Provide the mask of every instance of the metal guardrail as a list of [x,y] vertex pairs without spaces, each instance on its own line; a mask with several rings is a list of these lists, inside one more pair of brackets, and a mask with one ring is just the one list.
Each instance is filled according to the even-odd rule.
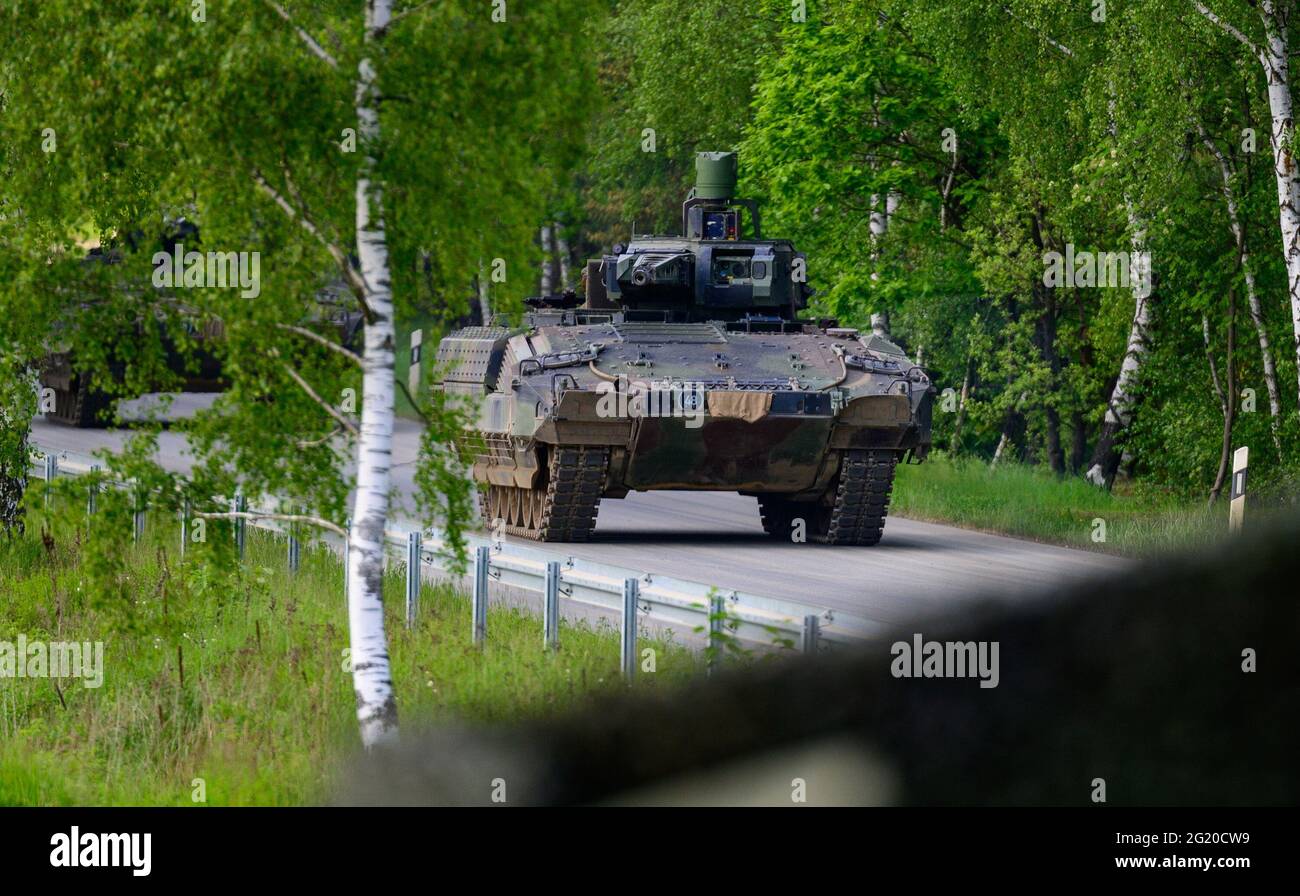
[[[711,646],[719,646],[725,638],[761,647],[791,647],[806,653],[875,639],[887,632],[886,624],[842,612],[617,566],[469,533],[464,539],[474,561],[471,569],[472,639],[477,645],[487,639],[487,605],[493,583],[541,595],[545,645],[557,645],[560,599],[597,611],[600,616],[621,620],[621,661],[626,675],[635,670],[635,638],[641,624],[648,623],[674,631],[703,632]],[[389,557],[406,566],[406,623],[413,626],[425,567],[452,576],[448,545],[437,528],[420,531],[394,527],[385,533]],[[33,466],[47,483],[59,475],[79,476],[102,470],[102,464],[63,452],[57,455],[45,453]],[[288,568],[296,571],[301,553],[296,527],[271,520],[252,520],[247,523],[286,537]],[[278,513],[270,508],[248,507],[243,496],[236,496],[231,505],[255,513]],[[134,517],[134,538],[143,537],[144,513],[139,507]],[[244,548],[244,520],[237,520],[234,529],[241,556]],[[87,512],[95,513],[94,493],[88,496]],[[187,521],[182,520],[181,539],[184,544]],[[117,479],[120,488],[130,484]]]

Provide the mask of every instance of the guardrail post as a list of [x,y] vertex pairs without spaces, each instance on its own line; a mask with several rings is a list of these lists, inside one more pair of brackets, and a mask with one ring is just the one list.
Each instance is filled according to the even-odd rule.
[[345,521],[345,533],[343,545],[343,571],[345,603],[349,602],[350,553],[351,517],[347,517]]
[[624,582],[622,622],[620,652],[621,675],[630,680],[635,676],[636,664],[637,618],[637,607],[639,596],[639,580],[635,578],[626,578]]
[[559,645],[558,606],[559,602],[560,566],[559,561],[549,561],[546,566],[544,594],[544,647],[548,650],[557,649]]
[[820,621],[817,615],[810,614],[804,617],[801,645],[801,652],[811,655],[817,653],[820,630]]
[[99,465],[92,465],[90,469],[91,481],[89,488],[87,502],[87,515],[92,516],[96,513],[98,485],[95,477],[96,477],[100,469]]
[[725,598],[721,595],[713,594],[709,599],[708,618],[708,645],[706,673],[710,675],[715,671],[720,659],[719,654],[722,648],[722,637],[725,608]]
[[185,558],[189,539],[189,529],[190,503],[188,498],[183,499],[180,511],[180,558],[183,563]]
[[287,565],[290,573],[298,573],[300,566],[300,544],[296,534],[297,530],[297,523],[290,521],[287,525]]
[[142,541],[145,529],[146,507],[146,503],[143,498],[138,492],[133,492],[133,542],[138,543]]
[[[246,536],[246,520],[240,517],[235,519],[234,535],[238,557],[241,561],[245,558]],[[232,502],[232,513],[244,513],[247,509],[247,500],[242,494],[237,493]]]
[[472,595],[473,642],[476,646],[485,643],[487,633],[487,613],[490,548],[484,546],[477,548],[474,571],[474,581]]
[[409,630],[414,626],[421,584],[422,543],[420,531],[410,532],[408,536],[406,572],[406,625]]
[[58,466],[56,456],[46,453],[44,457],[44,478],[45,482],[44,499],[44,505],[47,510],[50,502],[50,493],[53,482],[57,475]]

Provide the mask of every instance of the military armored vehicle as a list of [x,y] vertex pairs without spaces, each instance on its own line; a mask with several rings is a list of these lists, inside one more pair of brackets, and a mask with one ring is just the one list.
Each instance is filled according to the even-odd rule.
[[441,390],[473,399],[478,415],[459,446],[479,488],[482,516],[511,534],[546,541],[584,541],[593,536],[600,500],[622,498],[634,490],[728,490],[756,497],[764,529],[775,538],[870,546],[881,539],[897,462],[924,459],[929,447],[933,387],[925,372],[884,336],[797,317],[807,306],[806,261],[789,241],[763,239],[757,203],[735,197],[736,155],[703,152],[697,156],[697,183],[682,205],[682,236],[640,236],[587,266],[585,302],[573,293],[531,299],[521,327],[469,327],[442,339],[437,355]]
[[[103,428],[111,425],[115,395],[94,386],[65,338],[66,334],[56,330],[49,342],[49,351],[39,367],[40,385],[53,391],[53,407],[46,411],[46,419],[78,428]],[[202,320],[175,295],[157,292],[150,299],[170,302],[181,311],[175,321],[184,328],[191,351],[183,353],[164,326],[160,336],[167,369],[181,378],[178,384],[183,392],[204,393],[224,392],[227,387],[218,346],[226,337],[220,320]],[[360,350],[363,315],[351,309],[350,291],[340,278],[332,278],[316,292],[315,313],[301,323],[314,329],[335,332],[344,346],[354,351]],[[177,244],[199,245],[199,227],[182,217],[168,221],[156,246],[167,253],[175,253]],[[139,251],[143,245],[143,234],[137,230],[125,237],[121,245],[91,249],[81,263],[88,265],[116,265],[122,263],[124,251]],[[106,378],[120,385],[125,375],[125,363],[113,359],[105,372]],[[142,307],[147,307],[144,284],[132,287],[140,293]],[[86,296],[82,308],[89,308],[96,302],[94,296]]]
[[[78,428],[101,428],[110,425],[109,413],[115,396],[92,385],[90,376],[82,370],[77,358],[63,338],[64,333],[56,331],[50,340],[49,351],[40,366],[40,384],[53,391],[54,405],[46,414],[47,419]],[[190,337],[200,348],[194,353],[197,370],[191,370],[170,336],[163,332],[163,348],[169,370],[185,376],[185,392],[216,392],[224,389],[219,359],[204,346],[210,341],[222,338],[221,327],[211,324],[197,326],[186,323]],[[81,263],[85,265],[120,265],[125,252],[136,252],[143,248],[143,233],[135,231],[125,235],[120,244],[91,248]],[[178,242],[198,243],[198,227],[182,217],[167,222],[157,245],[170,253]],[[105,372],[109,378],[120,383],[125,371],[125,364],[115,360]],[[82,307],[92,306],[96,299],[88,294]]]

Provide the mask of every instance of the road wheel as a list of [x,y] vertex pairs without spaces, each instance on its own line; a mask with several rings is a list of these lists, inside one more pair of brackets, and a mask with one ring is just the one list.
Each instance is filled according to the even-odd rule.
[[780,495],[760,495],[758,499],[764,529],[770,536],[785,541],[792,540],[798,520],[802,520],[807,540],[830,544],[869,546],[878,543],[882,535],[888,508],[898,453],[886,450],[853,450],[843,452],[836,476],[820,500],[812,502],[797,502]]
[[604,489],[609,451],[603,447],[553,448],[541,481],[533,489],[494,485],[480,486],[480,502],[485,524],[491,530],[496,519],[503,519],[506,534],[542,541],[577,542],[588,540],[594,528],[600,497]]
[[91,388],[85,377],[73,376],[69,389],[55,389],[55,407],[53,412],[46,415],[48,419],[78,428],[103,428],[108,425],[103,413],[112,405],[111,397],[106,393]]
[[778,495],[759,495],[758,500],[761,521],[765,532],[771,537],[784,541],[791,541],[794,533],[794,521],[807,515],[806,511],[799,508],[810,508],[811,504],[795,502],[784,496]]
[[809,532],[818,540],[828,544],[868,546],[877,544],[882,537],[899,453],[891,450],[852,450],[843,452],[839,473],[818,505],[816,529]]

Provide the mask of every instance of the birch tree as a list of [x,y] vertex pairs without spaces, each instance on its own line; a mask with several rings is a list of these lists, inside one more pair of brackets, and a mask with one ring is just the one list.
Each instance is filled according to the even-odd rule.
[[573,287],[571,268],[571,250],[564,226],[561,222],[557,221],[552,224],[555,240],[556,254],[558,259],[559,285],[561,290],[567,290]]
[[[1117,444],[1120,435],[1132,423],[1140,374],[1148,350],[1152,321],[1153,305],[1151,300],[1152,282],[1146,223],[1136,208],[1132,197],[1125,188],[1123,199],[1130,243],[1130,273],[1134,310],[1119,375],[1108,399],[1102,425],[1091,464],[1084,478],[1095,485],[1110,488],[1123,458]],[[1111,77],[1106,84],[1107,132],[1111,141],[1117,141],[1118,127],[1114,81]],[[1134,265],[1140,265],[1146,270],[1132,271]]]
[[1240,27],[1199,0],[1193,0],[1193,6],[1205,20],[1242,45],[1261,66],[1266,82],[1271,121],[1270,135],[1283,257],[1287,271],[1288,293],[1292,321],[1293,351],[1297,359],[1298,395],[1300,395],[1300,167],[1295,156],[1295,139],[1292,90],[1289,81],[1290,31],[1295,7],[1294,0],[1260,0],[1255,7],[1262,33],[1262,40],[1253,39]]
[[542,224],[539,237],[542,255],[540,271],[539,288],[541,295],[551,295],[554,291],[553,264],[554,252],[553,227],[551,223]]
[[1273,442],[1280,457],[1283,451],[1280,434],[1281,404],[1275,363],[1258,290],[1253,263],[1247,242],[1234,183],[1236,179],[1229,161],[1217,144],[1210,136],[1199,118],[1194,118],[1193,123],[1202,142],[1214,160],[1221,180],[1221,190],[1246,289],[1248,309],[1260,349],[1271,417],[1270,426]]
[[476,294],[480,321],[483,326],[491,326],[493,318],[490,283],[486,267],[480,260],[478,274],[475,280]]
[[[1145,292],[1142,284],[1136,283],[1131,287],[1134,303],[1134,310],[1119,374],[1108,399],[1093,458],[1085,477],[1093,485],[1108,487],[1112,483],[1120,465],[1121,455],[1116,444],[1120,435],[1132,422],[1139,378],[1144,360],[1148,351],[1153,308],[1150,294]],[[1135,224],[1136,228],[1131,233],[1131,247],[1135,256],[1146,253],[1145,229]]]
[[[357,7],[262,0],[239,7],[208,4],[204,15],[166,0],[134,0],[109,8],[74,0],[0,9],[0,141],[8,167],[1,191],[0,338],[15,332],[27,347],[47,342],[56,324],[87,368],[123,397],[178,386],[165,365],[164,333],[191,357],[190,327],[219,322],[225,336],[216,344],[230,385],[211,410],[170,426],[188,438],[195,467],[181,478],[153,464],[148,447],[162,424],[141,425],[130,449],[111,458],[113,467],[201,503],[220,493],[288,499],[309,509],[291,517],[339,533],[350,515],[348,643],[361,739],[367,748],[391,742],[397,731],[396,699],[387,654],[382,593],[385,530],[395,507],[391,481],[396,327],[403,314],[463,315],[468,282],[482,257],[503,271],[531,268],[535,227],[566,171],[588,110],[579,88],[592,77],[587,27],[600,6],[582,0],[551,9],[514,8],[502,19],[488,6],[371,0]],[[261,255],[260,293],[252,300],[213,285],[195,285],[168,295],[131,285],[150,282],[152,244],[165,221],[181,211],[198,225],[203,247]],[[460,412],[427,396],[412,396],[427,420],[416,477],[419,517],[457,540],[472,512],[472,489],[448,445],[460,430]],[[82,274],[76,243],[91,232],[118,261]],[[523,275],[500,284],[502,304],[522,299],[531,279]],[[361,343],[347,342],[338,315],[364,317]],[[230,517],[219,508],[203,507],[207,519]]]
[[378,176],[377,155],[382,141],[379,102],[379,68],[382,63],[382,41],[392,19],[391,0],[368,0],[365,12],[365,52],[358,64],[356,112],[363,159],[356,183],[356,241],[366,314],[363,368],[363,407],[357,447],[357,480],[349,542],[348,593],[352,667],[362,741],[368,748],[397,739],[397,711],[385,634],[382,591],[389,506],[395,395],[395,333],[388,243],[384,220],[383,185]]
[[28,367],[13,356],[0,352],[0,537],[23,533],[23,499],[27,488],[29,451],[28,440],[31,416],[35,409],[34,394],[30,377],[25,375]]

